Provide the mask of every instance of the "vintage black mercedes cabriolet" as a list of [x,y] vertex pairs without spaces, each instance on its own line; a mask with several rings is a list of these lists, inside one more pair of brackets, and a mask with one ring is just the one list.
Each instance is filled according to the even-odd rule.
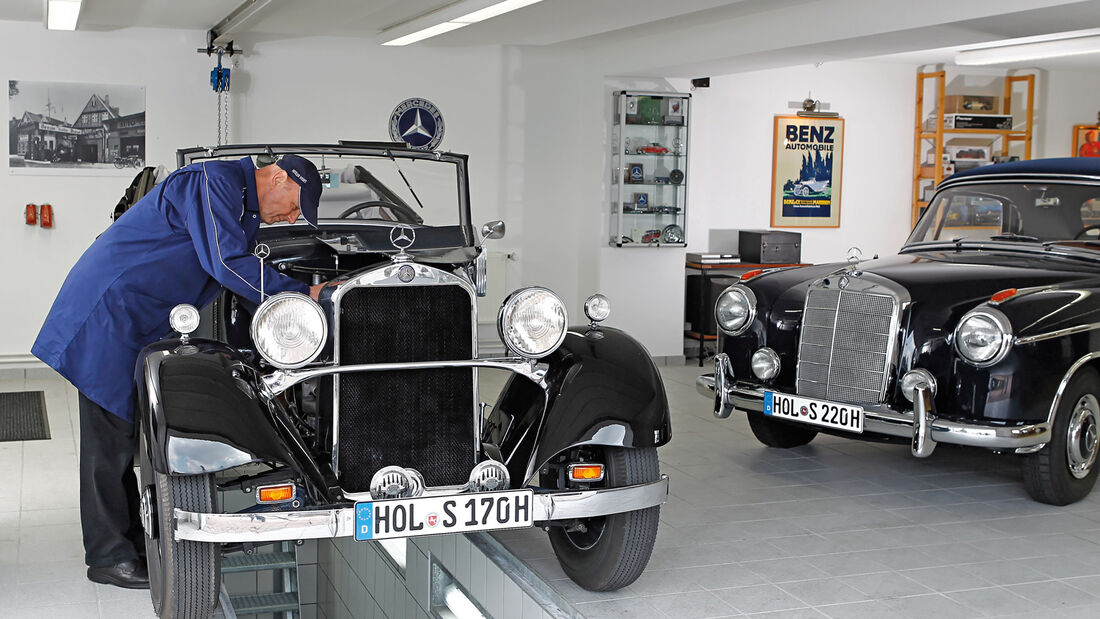
[[[466,156],[385,144],[344,143],[330,146],[228,146],[180,151],[179,164],[252,156],[261,167],[290,152],[314,160],[325,183],[318,230],[303,222],[260,228],[257,259],[309,284],[328,282],[319,303],[299,293],[274,294],[256,307],[226,291],[204,315],[188,305],[173,309],[172,326],[179,333],[148,346],[140,355],[136,375],[140,424],[141,514],[146,533],[153,604],[160,616],[207,616],[217,602],[221,550],[273,541],[350,536],[361,541],[535,526],[546,527],[563,570],[581,586],[599,591],[621,588],[637,579],[650,557],[669,480],[659,472],[656,448],[670,441],[669,411],[662,381],[645,348],[622,331],[598,325],[610,313],[606,298],[594,294],[584,306],[590,323],[568,328],[565,304],[551,291],[538,287],[519,288],[503,301],[495,322],[509,356],[488,359],[478,356],[477,299],[486,291],[486,240],[504,236],[503,222],[492,222],[477,230],[471,223]],[[482,367],[511,373],[494,406],[480,401],[478,373]],[[212,337],[194,335],[197,322],[206,322]],[[246,504],[231,505],[224,499],[234,491]]]
[[714,413],[723,419],[737,409],[745,413],[756,437],[767,446],[786,448],[807,444],[820,432],[855,438],[908,440],[914,456],[927,458],[941,442],[1022,455],[1025,486],[1035,500],[1062,506],[1085,497],[1096,482],[1100,394],[1100,160],[1076,158],[1017,162],[972,169],[944,180],[898,256],[864,261],[853,255],[847,263],[749,272],[720,294],[714,311],[721,333],[714,374],[698,378],[698,391],[714,399]]

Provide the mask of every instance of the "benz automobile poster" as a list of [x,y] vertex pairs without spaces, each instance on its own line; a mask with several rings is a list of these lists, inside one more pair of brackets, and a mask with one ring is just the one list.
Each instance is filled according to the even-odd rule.
[[9,80],[9,168],[12,174],[69,175],[109,175],[132,176],[145,165],[146,146],[145,133],[146,117],[145,86],[127,85]]
[[771,227],[839,227],[842,166],[844,120],[837,117],[809,117],[776,115],[774,121]]

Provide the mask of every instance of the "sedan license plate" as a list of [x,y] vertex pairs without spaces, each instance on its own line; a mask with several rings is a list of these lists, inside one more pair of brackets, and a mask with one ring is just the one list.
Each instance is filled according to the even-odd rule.
[[533,526],[533,493],[530,489],[513,491],[359,502],[355,506],[355,540],[360,541],[526,527]]
[[813,425],[859,433],[863,432],[864,410],[860,407],[817,400],[784,394],[776,392],[766,391],[764,399],[764,414],[767,415]]

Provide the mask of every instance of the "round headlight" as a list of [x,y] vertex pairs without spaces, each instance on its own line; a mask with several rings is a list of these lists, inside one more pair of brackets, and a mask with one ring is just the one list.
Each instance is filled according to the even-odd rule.
[[755,317],[756,298],[750,289],[735,284],[721,293],[716,301],[715,310],[715,316],[717,324],[722,330],[731,335],[738,335],[745,331]]
[[766,381],[773,379],[778,375],[781,366],[779,357],[773,349],[764,347],[757,350],[751,357],[751,367],[754,374],[757,378]]
[[517,354],[526,358],[540,358],[555,350],[563,342],[567,328],[567,318],[565,304],[552,292],[544,288],[532,287],[516,291],[505,300],[498,315],[498,333],[507,348]]
[[251,333],[257,351],[274,366],[285,369],[302,367],[316,358],[320,353],[327,339],[327,321],[321,307],[307,296],[296,292],[283,292],[268,298],[257,310],[252,320]]
[[196,330],[200,322],[200,318],[198,310],[193,306],[189,304],[181,304],[176,306],[171,310],[169,320],[171,328],[183,335],[188,335]]
[[587,299],[584,306],[584,310],[587,317],[594,322],[600,322],[606,319],[610,313],[610,304],[608,299],[604,296],[600,294],[594,294]]
[[954,346],[959,355],[967,362],[978,367],[985,367],[997,363],[1007,355],[1012,343],[1012,330],[1008,319],[1000,311],[990,308],[982,308],[970,312],[962,318],[954,333]]

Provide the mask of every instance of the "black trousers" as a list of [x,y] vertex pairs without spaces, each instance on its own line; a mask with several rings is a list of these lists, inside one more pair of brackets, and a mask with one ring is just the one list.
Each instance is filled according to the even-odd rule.
[[79,399],[80,433],[80,509],[86,564],[90,566],[105,566],[136,559],[144,553],[144,533],[140,522],[138,486],[133,466],[136,443],[136,425],[108,412],[80,393]]

